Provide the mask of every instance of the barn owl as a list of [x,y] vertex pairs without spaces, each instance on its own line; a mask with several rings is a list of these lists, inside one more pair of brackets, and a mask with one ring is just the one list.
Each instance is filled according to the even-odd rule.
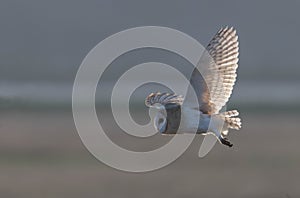
[[[239,130],[241,127],[241,119],[237,117],[239,114],[237,110],[233,110],[220,112],[222,108],[228,101],[233,89],[237,76],[236,72],[238,65],[239,46],[238,45],[238,37],[234,28],[225,27],[219,30],[209,43],[201,57],[198,65],[201,65],[200,69],[194,69],[191,76],[189,88],[185,97],[171,93],[159,93],[161,92],[152,93],[146,97],[145,102],[146,106],[158,109],[157,113],[154,119],[154,126],[157,131],[162,134],[168,134],[183,133],[191,131],[196,131],[196,133],[205,135],[210,133],[215,135],[221,144],[231,147],[234,145],[225,137],[228,135],[228,129],[234,129]],[[197,101],[192,101],[190,95],[193,90],[196,95]],[[181,131],[178,131],[179,123]],[[195,118],[200,118],[200,120],[195,120]],[[214,123],[210,124],[213,119]],[[195,129],[195,121],[197,125]]]

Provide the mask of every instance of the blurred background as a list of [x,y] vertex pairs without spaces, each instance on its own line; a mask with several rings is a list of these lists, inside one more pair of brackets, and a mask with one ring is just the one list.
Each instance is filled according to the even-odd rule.
[[[1,0],[0,5],[0,174],[0,196],[5,198],[26,197],[35,198],[65,197],[193,197],[300,197],[300,171],[299,141],[300,79],[299,54],[300,14],[300,2],[295,0],[283,1],[278,0],[260,1],[218,1],[214,0],[206,1],[123,1],[99,0],[83,1],[73,0],[49,1],[27,0]],[[213,149],[204,159],[196,157],[203,137],[197,137],[186,153],[169,166],[150,173],[136,174],[117,171],[99,162],[86,150],[77,133],[72,116],[71,103],[72,86],[77,70],[85,56],[94,46],[107,37],[122,30],[145,25],[165,26],[179,30],[193,37],[205,46],[216,32],[225,25],[234,26],[238,32],[240,44],[240,57],[237,82],[228,107],[239,109],[243,122],[243,130],[229,134],[235,146],[232,150],[218,144]],[[97,109],[100,122],[106,124],[109,135],[121,145],[136,149],[149,149],[166,141],[156,137],[148,141],[124,137],[112,118],[107,99],[115,79],[130,67],[143,62],[155,61],[169,64],[180,68],[190,65],[185,60],[169,52],[152,49],[143,49],[124,54],[111,64],[97,91]],[[141,94],[136,94],[131,105],[133,118],[139,123],[147,123],[148,119]],[[150,89],[166,89],[157,84]]]

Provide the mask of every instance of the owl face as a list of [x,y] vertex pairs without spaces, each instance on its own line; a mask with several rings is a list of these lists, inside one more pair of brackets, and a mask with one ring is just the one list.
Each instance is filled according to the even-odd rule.
[[166,131],[167,123],[167,118],[165,114],[161,112],[158,112],[154,119],[154,126],[157,132],[164,133]]

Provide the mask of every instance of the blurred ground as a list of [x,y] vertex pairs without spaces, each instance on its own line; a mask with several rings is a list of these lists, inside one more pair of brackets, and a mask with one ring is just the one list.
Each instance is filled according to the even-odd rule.
[[[300,197],[299,187],[300,183],[299,128],[299,115],[286,113],[280,114],[243,113],[243,127],[241,131],[231,133],[230,137],[235,147],[230,149],[218,144],[213,149],[205,158],[201,159],[197,157],[198,150],[203,137],[197,137],[186,153],[170,165],[157,171],[139,174],[128,173],[115,170],[97,161],[85,148],[81,142],[74,125],[71,112],[63,111],[34,112],[30,111],[1,111],[0,127],[1,131],[0,144],[0,196],[6,198],[44,198],[114,197],[198,197],[265,197],[278,198],[285,197]],[[129,144],[128,139],[118,139],[123,144]]]

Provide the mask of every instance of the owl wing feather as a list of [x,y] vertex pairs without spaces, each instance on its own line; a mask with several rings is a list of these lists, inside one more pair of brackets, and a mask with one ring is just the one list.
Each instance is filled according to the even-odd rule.
[[[197,108],[204,113],[209,114],[217,114],[221,109],[228,101],[233,89],[237,76],[236,72],[238,65],[239,46],[238,45],[238,37],[234,28],[225,27],[220,29],[210,42],[207,47],[205,51],[201,57],[199,63],[192,73],[190,81],[190,86],[188,90],[185,102],[187,105],[191,105],[195,108]],[[197,96],[198,104],[194,102],[189,101],[190,95],[193,88]]]
[[176,103],[181,105],[184,99],[183,96],[169,93],[165,93],[155,92],[157,93],[152,93],[146,97],[145,101],[145,105],[148,107],[152,107],[156,104],[165,105],[169,103]]

